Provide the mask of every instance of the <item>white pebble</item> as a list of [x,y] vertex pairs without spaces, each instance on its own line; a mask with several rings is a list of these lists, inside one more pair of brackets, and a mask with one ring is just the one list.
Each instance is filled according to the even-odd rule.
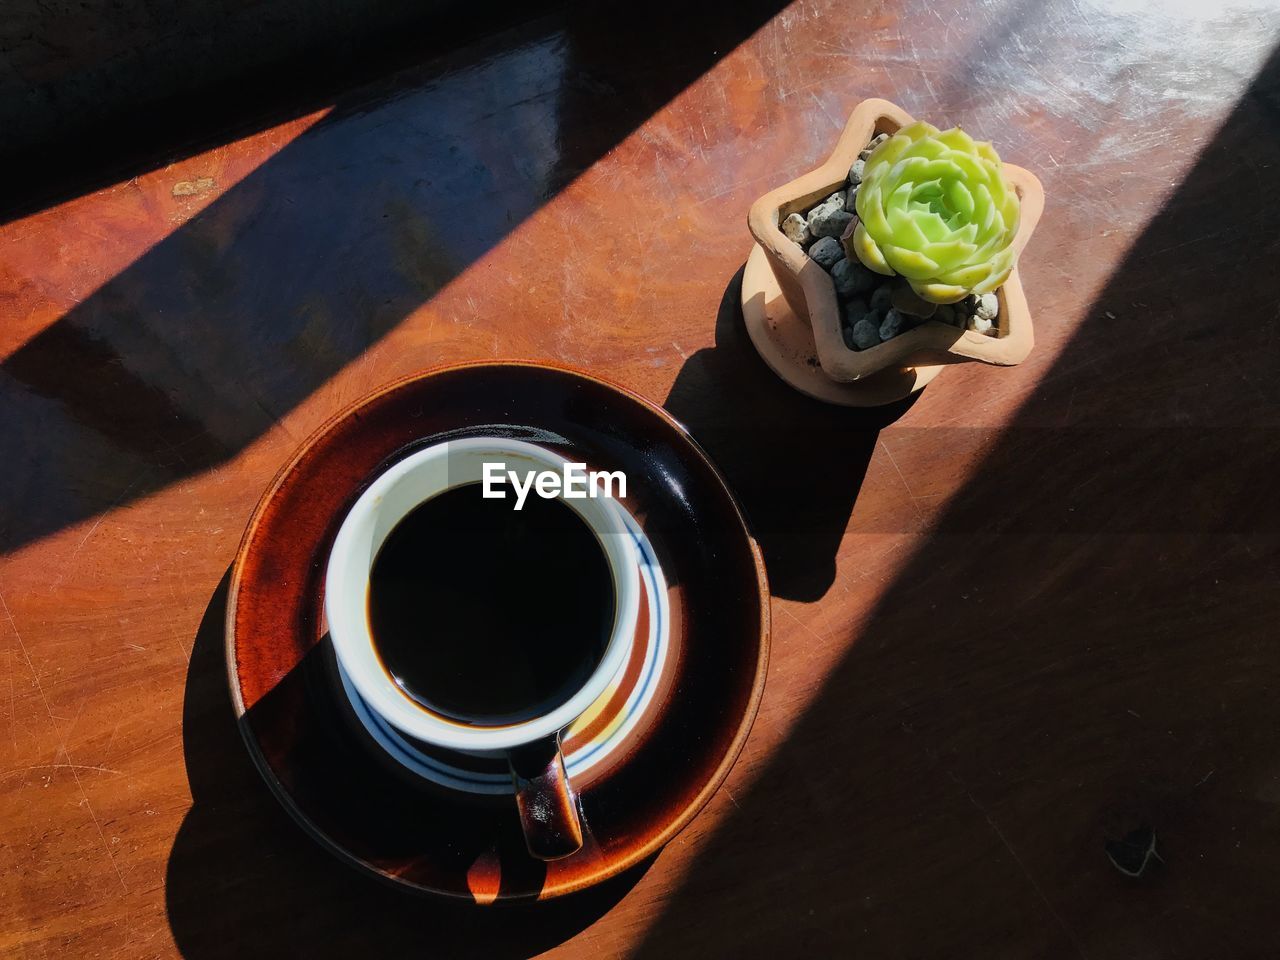
[[982,294],[978,299],[974,312],[975,316],[991,322],[998,316],[999,306],[997,295],[993,292]]
[[873,151],[882,143],[889,138],[889,134],[885,133],[881,133],[874,137],[860,153],[860,158],[864,160],[868,158]]
[[784,219],[780,226],[781,231],[786,237],[802,247],[806,246],[811,242],[812,238],[806,219],[798,213],[793,213]]

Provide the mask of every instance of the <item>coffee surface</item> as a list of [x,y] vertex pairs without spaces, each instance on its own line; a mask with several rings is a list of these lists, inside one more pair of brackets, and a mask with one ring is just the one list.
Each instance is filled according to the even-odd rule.
[[375,559],[370,578],[368,616],[375,647],[386,671],[408,696],[434,712],[471,725],[498,725],[530,719],[557,707],[579,690],[602,659],[614,618],[614,583],[599,539],[573,509],[560,500],[529,496],[520,511],[513,510],[513,499],[486,499],[478,482],[449,490],[421,504],[393,529]]

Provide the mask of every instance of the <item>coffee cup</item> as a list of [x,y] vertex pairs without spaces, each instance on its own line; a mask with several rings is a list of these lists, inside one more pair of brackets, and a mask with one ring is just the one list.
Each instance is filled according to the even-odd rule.
[[605,692],[630,657],[640,602],[639,559],[619,504],[608,489],[592,488],[576,465],[541,445],[505,438],[465,438],[441,443],[408,454],[374,478],[346,514],[331,548],[325,580],[325,611],[333,648],[346,676],[368,708],[408,737],[448,750],[506,756],[511,773],[520,820],[530,854],[546,861],[570,855],[583,845],[577,798],[565,772],[559,734]]

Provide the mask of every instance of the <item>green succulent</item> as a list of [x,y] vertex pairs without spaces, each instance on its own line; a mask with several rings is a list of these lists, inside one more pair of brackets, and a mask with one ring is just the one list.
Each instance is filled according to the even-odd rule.
[[1020,200],[1002,174],[1001,161],[989,142],[976,142],[957,127],[944,132],[925,122],[915,122],[880,144],[867,159],[855,203],[859,220],[849,243],[853,253],[870,269],[884,275],[902,274],[921,298],[938,303],[954,303],[970,293],[988,293],[1004,283],[1015,263],[1011,244],[1019,226]]

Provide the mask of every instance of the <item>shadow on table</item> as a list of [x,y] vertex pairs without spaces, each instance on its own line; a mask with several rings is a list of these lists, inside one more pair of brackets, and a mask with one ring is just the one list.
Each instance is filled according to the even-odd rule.
[[548,902],[487,908],[418,896],[365,876],[324,851],[284,812],[256,771],[239,732],[227,688],[224,650],[228,573],[210,601],[195,641],[184,702],[183,731],[184,754],[193,803],[171,850],[166,881],[167,910],[174,939],[187,960],[209,960],[231,956],[242,958],[391,956],[526,958],[550,949],[590,925],[624,897],[652,864],[652,859],[591,890]]
[[482,10],[461,0],[386,0],[376,5],[350,0],[305,5],[294,0],[261,0],[250,5],[233,0],[181,5],[155,4],[140,0],[15,3],[12,30],[0,45],[0,57],[15,68],[0,74],[0,125],[12,133],[0,147],[0,161],[13,185],[0,202],[0,222],[16,219],[58,202],[117,183],[270,125],[326,106],[347,90],[562,6],[551,0],[492,0]]
[[[781,8],[784,0],[752,0],[727,8],[659,0],[642,14],[610,4],[576,4],[474,43],[339,100],[331,111],[222,196],[0,362],[0,458],[12,467],[0,474],[0,554],[227,461],[395,327]],[[456,357],[446,342],[414,359],[419,369]]]
[[[1280,469],[1280,277],[1274,213],[1280,206],[1280,62],[1275,54],[1107,282],[1062,353],[870,612],[846,609],[833,597],[826,623],[866,620],[844,654],[691,868],[633,957],[739,956],[834,957],[1253,957],[1280,953],[1280,927],[1270,921],[1280,840],[1280,644],[1280,502],[1274,492]],[[988,450],[980,431],[937,428],[895,436],[905,471],[950,452]],[[730,473],[773,476],[804,515],[806,473],[768,465],[772,445],[747,439]],[[1157,853],[1138,877],[1124,875],[1111,861],[1117,843],[1154,835]],[[806,686],[803,635],[776,651],[770,674]],[[816,543],[779,537],[800,569],[831,552],[820,526]],[[1108,178],[1129,170],[1099,164],[1080,179]],[[758,400],[738,391],[731,400],[760,417]],[[814,508],[835,516],[846,504],[833,496]],[[711,421],[727,434],[729,415]]]
[[881,408],[843,409],[810,399],[785,384],[765,365],[751,343],[744,326],[741,303],[743,269],[738,270],[725,290],[716,319],[714,348],[698,351],[684,363],[665,402],[666,409],[684,424],[724,474],[739,501],[765,557],[771,594],[786,599],[812,601],[822,598],[835,578],[835,558],[880,432],[910,409],[917,395]]

